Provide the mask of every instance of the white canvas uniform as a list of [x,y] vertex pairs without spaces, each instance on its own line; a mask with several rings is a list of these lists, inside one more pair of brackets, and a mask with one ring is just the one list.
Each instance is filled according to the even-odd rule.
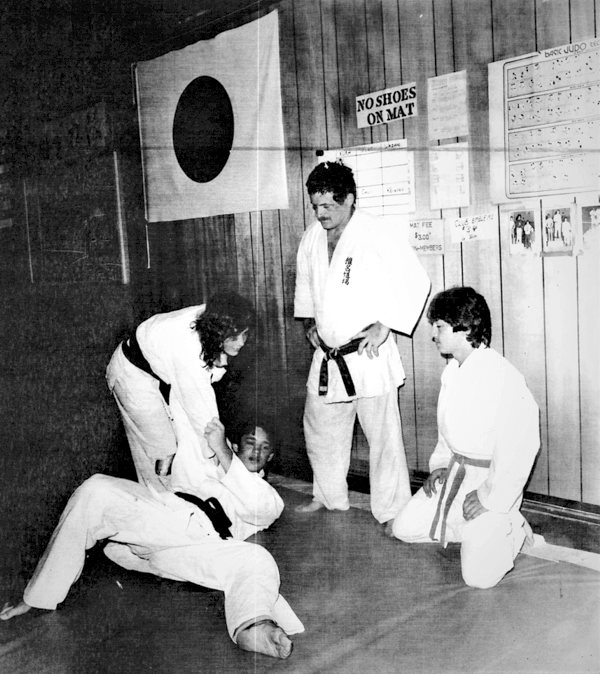
[[[460,542],[463,579],[469,585],[484,588],[495,586],[513,566],[513,562],[525,539],[524,519],[519,510],[522,501],[524,488],[540,446],[539,429],[539,409],[522,376],[510,363],[493,349],[481,346],[466,358],[461,367],[453,358],[444,370],[438,405],[438,442],[430,460],[430,471],[447,467],[454,456],[466,456],[468,461],[489,462],[489,467],[465,464],[466,476],[449,508],[446,523],[445,542]],[[436,481],[436,493],[429,498],[421,488],[399,514],[393,525],[394,536],[406,542],[431,542],[430,533],[443,491],[442,485]],[[466,496],[476,489],[481,505],[489,511],[467,522],[463,516],[463,504]],[[432,537],[440,541],[444,510],[459,464],[455,462],[448,474],[439,519]]]
[[90,477],[74,492],[65,509],[49,544],[24,593],[24,601],[32,607],[54,609],[63,600],[83,569],[86,551],[98,541],[108,539],[105,552],[109,558],[126,568],[177,580],[187,581],[224,592],[227,628],[232,639],[237,627],[257,618],[268,617],[273,619],[290,635],[304,630],[303,626],[279,592],[279,571],[269,551],[258,545],[244,542],[243,538],[269,526],[281,513],[283,504],[277,492],[256,474],[248,472],[235,455],[230,470],[211,486],[204,480],[205,493],[218,496],[232,522],[233,539],[222,540],[205,514],[196,507],[168,492],[161,493],[132,481],[101,475]]
[[[317,220],[305,232],[298,251],[295,297],[295,317],[314,318],[320,338],[331,348],[343,346],[366,327],[378,321],[395,331],[411,335],[424,306],[430,287],[427,275],[399,227],[384,222],[357,209],[346,226],[329,263],[326,231]],[[395,341],[391,333],[379,349],[379,356],[369,360],[367,353],[344,356],[356,390],[356,396],[348,396],[336,364],[330,360],[328,364],[329,382],[327,396],[318,396],[319,373],[324,354],[321,348],[315,350],[308,379],[304,424],[307,451],[314,474],[314,499],[332,510],[349,508],[346,478],[349,465],[353,425],[357,414],[370,446],[371,507],[375,518],[382,522],[393,518],[411,496],[397,398],[397,388],[403,384],[405,375]]]
[[[204,474],[206,459],[213,456],[204,437],[205,427],[213,417],[218,417],[217,403],[212,384],[224,375],[226,369],[219,367],[207,368],[202,358],[202,348],[198,332],[192,329],[193,322],[206,309],[204,304],[154,316],[139,325],[136,334],[140,348],[154,373],[171,386],[170,403],[167,407],[160,392],[157,380],[128,361],[120,345],[116,350],[107,368],[107,381],[121,413],[139,481],[160,491],[177,490],[194,493],[197,475]],[[155,461],[173,455],[172,476],[159,477],[155,471]]]

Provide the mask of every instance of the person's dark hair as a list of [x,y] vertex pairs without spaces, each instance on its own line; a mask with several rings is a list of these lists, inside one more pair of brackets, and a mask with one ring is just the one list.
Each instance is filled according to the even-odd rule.
[[352,169],[340,162],[331,162],[327,161],[318,164],[312,171],[307,180],[306,185],[309,195],[331,193],[334,200],[341,205],[345,200],[348,194],[352,194],[356,201],[356,185],[353,174]]
[[193,324],[193,328],[198,332],[203,350],[202,358],[208,367],[212,367],[223,351],[224,340],[238,335],[255,323],[255,312],[249,301],[234,292],[225,292],[216,294],[210,298],[203,313],[197,317]]
[[453,327],[454,332],[464,331],[469,332],[467,339],[474,347],[478,347],[482,344],[489,346],[492,338],[492,331],[490,311],[485,298],[470,287],[454,287],[436,294],[430,303],[426,316],[431,324],[441,319]]
[[235,427],[231,429],[231,441],[240,446],[242,441],[243,436],[253,433],[256,427],[263,429],[268,436],[272,452],[276,454],[277,446],[277,440],[275,426],[272,422],[262,419],[245,419],[235,425]]

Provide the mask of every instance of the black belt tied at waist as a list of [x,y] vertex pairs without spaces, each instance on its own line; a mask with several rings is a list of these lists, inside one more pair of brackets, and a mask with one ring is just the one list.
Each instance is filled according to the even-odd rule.
[[320,339],[320,345],[325,354],[321,364],[319,379],[319,396],[323,396],[327,394],[328,390],[328,361],[333,360],[337,365],[348,396],[355,396],[356,392],[350,372],[344,359],[344,356],[356,352],[360,343],[362,342],[362,338],[357,338],[340,347],[334,348],[330,348]]
[[228,517],[218,499],[214,497],[210,497],[204,500],[196,496],[180,492],[175,492],[175,495],[190,503],[197,506],[203,512],[208,516],[216,532],[224,539],[233,538],[229,528],[233,524]]
[[128,361],[140,369],[158,380],[159,384],[159,390],[167,405],[169,404],[171,385],[162,380],[152,369],[142,352],[136,337],[136,333],[134,331],[133,334],[123,341],[121,345],[124,354]]
[[443,502],[450,474],[454,464],[458,463],[459,466],[454,476],[446,502],[444,509],[441,527],[440,544],[445,545],[445,539],[447,519],[450,508],[464,480],[466,473],[465,465],[490,468],[491,460],[473,459],[453,452],[450,462],[447,469],[447,478],[444,482],[434,519],[429,534],[431,540],[435,540],[434,536],[440,519],[442,502]]

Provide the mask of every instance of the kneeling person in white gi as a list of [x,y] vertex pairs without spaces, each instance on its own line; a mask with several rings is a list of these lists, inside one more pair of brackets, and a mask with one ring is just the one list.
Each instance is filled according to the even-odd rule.
[[389,534],[408,543],[440,541],[444,546],[449,542],[460,542],[462,575],[466,585],[481,588],[494,587],[513,567],[515,558],[527,538],[532,538],[530,527],[520,512],[524,488],[540,446],[539,429],[539,409],[522,376],[507,360],[489,346],[491,339],[491,322],[489,309],[484,298],[471,288],[459,287],[441,292],[433,298],[428,310],[428,318],[432,326],[432,338],[442,355],[452,358],[443,372],[437,412],[438,442],[430,460],[430,474],[423,486],[400,512],[388,530]]
[[219,463],[218,472],[202,481],[194,494],[213,506],[218,505],[210,498],[217,498],[223,509],[221,516],[233,537],[223,538],[228,535],[205,514],[206,506],[199,500],[203,509],[170,492],[162,493],[129,480],[96,474],[85,481],[70,498],[45,552],[24,592],[22,600],[15,605],[5,604],[0,614],[1,619],[6,620],[26,612],[32,607],[53,610],[64,600],[71,586],[81,574],[85,560],[85,552],[101,540],[109,540],[104,550],[105,554],[123,567],[181,581],[186,581],[224,592],[226,621],[230,636],[240,648],[282,658],[291,655],[292,643],[287,635],[304,631],[303,626],[279,592],[279,572],[275,561],[267,549],[243,540],[272,524],[283,511],[283,503],[279,495],[262,477],[264,468],[275,451],[265,430],[257,427],[244,434],[233,453],[226,440],[222,424],[215,417],[206,428],[205,436]]

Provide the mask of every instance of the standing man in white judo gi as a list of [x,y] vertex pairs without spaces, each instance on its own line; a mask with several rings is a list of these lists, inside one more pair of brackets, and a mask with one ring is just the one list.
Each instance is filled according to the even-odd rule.
[[308,379],[304,419],[304,431],[308,455],[314,475],[312,503],[298,508],[301,512],[311,512],[322,508],[344,510],[349,508],[347,478],[354,424],[357,415],[370,447],[371,510],[381,524],[393,519],[411,495],[398,402],[398,387],[404,383],[405,375],[392,330],[410,335],[419,318],[431,287],[427,275],[397,222],[389,223],[356,208],[356,186],[352,170],[340,162],[323,162],[314,168],[306,184],[316,218],[303,235],[298,252],[295,297],[295,317],[304,319],[306,337],[315,350]]
[[[128,569],[193,583],[224,592],[227,629],[232,639],[240,648],[280,658],[288,658],[293,648],[288,634],[303,632],[303,626],[279,592],[279,573],[275,561],[267,550],[244,539],[271,525],[283,511],[283,503],[277,492],[262,478],[264,468],[273,456],[274,448],[265,429],[258,427],[247,430],[232,450],[226,440],[222,424],[215,418],[206,426],[205,439],[220,463],[214,477],[200,476],[197,491],[206,501],[190,504],[189,495],[158,491],[152,486],[103,475],[94,475],[83,483],[70,498],[45,552],[24,592],[23,599],[15,605],[5,604],[0,614],[2,621],[26,613],[31,607],[54,610],[83,571],[86,550],[101,540],[109,540],[103,552],[112,560]],[[215,510],[221,515],[213,522]]]
[[430,474],[423,486],[402,510],[387,532],[407,543],[439,542],[444,546],[449,542],[460,542],[462,575],[466,585],[484,589],[494,587],[514,565],[514,560],[526,540],[532,540],[532,531],[520,511],[524,488],[540,446],[539,427],[539,409],[522,376],[506,359],[490,347],[492,331],[490,313],[485,299],[471,287],[456,287],[437,294],[430,303],[427,316],[432,326],[432,339],[443,356],[452,358],[443,372],[437,412],[438,441],[430,460]]

